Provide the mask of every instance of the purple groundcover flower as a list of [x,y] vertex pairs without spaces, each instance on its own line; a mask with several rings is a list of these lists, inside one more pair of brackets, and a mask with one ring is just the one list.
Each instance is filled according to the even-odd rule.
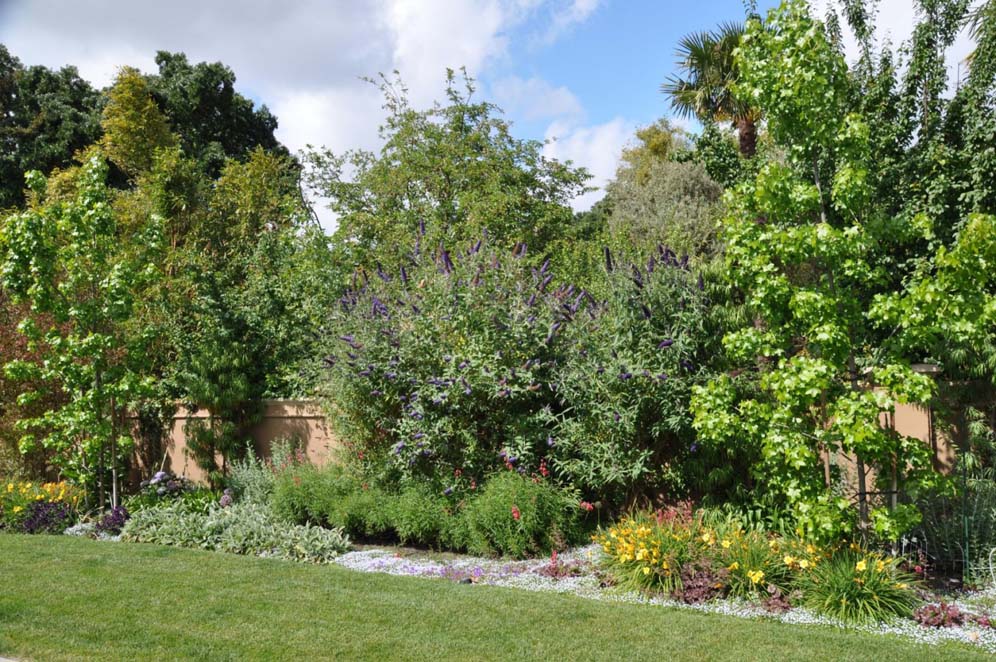
[[665,339],[658,344],[657,348],[659,349],[663,349],[672,346],[674,342],[672,339]]
[[124,525],[130,517],[130,515],[126,507],[122,505],[114,508],[110,511],[97,523],[96,527],[98,531],[110,534],[115,535],[120,533]]
[[68,504],[62,503],[53,503],[36,501],[27,506],[27,515],[22,523],[22,531],[29,534],[46,533],[60,533],[66,529],[70,522],[70,510]]

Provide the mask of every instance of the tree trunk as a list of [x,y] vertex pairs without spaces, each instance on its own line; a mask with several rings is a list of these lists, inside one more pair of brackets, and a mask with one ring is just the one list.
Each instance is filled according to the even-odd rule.
[[741,118],[736,121],[736,127],[738,132],[739,144],[739,150],[742,156],[749,158],[753,157],[756,153],[757,133],[757,129],[755,121],[751,118]]

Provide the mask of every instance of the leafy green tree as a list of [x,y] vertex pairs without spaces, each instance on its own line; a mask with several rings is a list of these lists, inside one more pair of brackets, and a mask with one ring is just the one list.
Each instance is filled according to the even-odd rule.
[[274,136],[278,121],[265,105],[256,108],[252,100],[235,91],[236,76],[230,68],[219,62],[190,64],[185,54],[159,51],[155,59],[159,73],[148,77],[149,86],[161,109],[180,138],[185,154],[197,161],[210,177],[218,176],[229,158],[241,160],[247,158],[253,149],[260,148],[287,156],[287,150]]
[[[151,393],[153,386],[146,373],[147,358],[141,337],[130,337],[125,330],[134,313],[136,285],[153,277],[162,238],[157,218],[151,216],[132,244],[144,247],[140,254],[121,250],[121,238],[111,204],[111,194],[106,185],[107,167],[99,155],[92,155],[79,171],[74,195],[67,199],[46,199],[46,180],[37,170],[26,175],[34,199],[28,209],[5,218],[0,229],[0,275],[4,287],[16,302],[28,302],[33,313],[49,315],[52,323],[45,329],[36,317],[26,317],[20,328],[38,359],[13,361],[4,367],[8,377],[23,382],[42,383],[64,395],[65,403],[21,423],[27,433],[21,440],[22,450],[31,451],[37,443],[52,453],[52,461],[63,475],[98,490],[98,507],[105,504],[105,471],[110,470],[111,504],[118,505],[121,462],[132,446],[126,433],[125,414],[129,406]],[[44,396],[41,389],[20,394],[19,403],[26,404]]]
[[337,243],[350,253],[349,261],[373,271],[377,263],[396,264],[419,245],[422,250],[433,250],[442,242],[449,246],[476,240],[485,227],[495,245],[511,247],[526,242],[532,255],[542,255],[552,242],[569,234],[574,217],[567,203],[584,190],[589,175],[583,170],[542,157],[540,142],[519,140],[511,136],[509,123],[496,115],[498,109],[489,102],[472,102],[473,81],[464,77],[464,89],[460,91],[455,73],[447,72],[447,103],[422,111],[411,108],[401,84],[381,83],[388,117],[380,132],[385,144],[378,155],[360,150],[337,155],[326,150],[309,153],[309,181],[330,200],[330,208],[338,215]]
[[740,153],[749,158],[756,152],[758,112],[750,100],[738,96],[735,88],[739,75],[734,55],[744,33],[744,25],[740,23],[724,23],[715,31],[691,33],[681,39],[676,53],[682,76],[672,76],[662,86],[662,91],[670,97],[673,110],[685,117],[694,117],[704,121],[731,121],[738,131]]
[[107,94],[107,102],[103,110],[101,125],[104,131],[100,145],[108,158],[126,174],[133,178],[152,169],[157,151],[170,147],[176,140],[165,118],[152,98],[150,88],[139,70],[123,66]]
[[78,73],[74,67],[65,67],[57,72],[40,66],[26,67],[0,43],[0,209],[23,205],[24,200],[25,172],[39,170],[47,174],[55,168],[70,164],[75,152],[94,142],[101,135],[99,125],[101,97]]
[[773,139],[786,150],[787,162],[766,163],[754,179],[737,188],[724,223],[727,265],[756,320],[755,325],[726,335],[723,343],[733,359],[742,363],[740,377],[722,377],[697,390],[692,400],[696,427],[704,441],[727,445],[745,444],[758,450],[763,461],[756,467],[756,479],[791,506],[800,527],[812,536],[831,537],[849,530],[850,503],[834,490],[832,458],[844,455],[854,458],[857,483],[858,531],[893,537],[916,520],[915,508],[869,499],[866,467],[873,467],[881,494],[926,485],[933,479],[928,449],[920,442],[881,427],[880,417],[902,402],[926,403],[934,388],[929,379],[912,371],[906,358],[878,349],[878,335],[870,309],[873,295],[890,289],[889,256],[893,244],[918,234],[915,225],[891,222],[874,203],[868,172],[873,162],[867,124],[850,109],[851,84],[844,60],[804,2],[789,0],[770,13],[765,24],[751,20],[741,48],[741,79],[735,91],[763,110]]

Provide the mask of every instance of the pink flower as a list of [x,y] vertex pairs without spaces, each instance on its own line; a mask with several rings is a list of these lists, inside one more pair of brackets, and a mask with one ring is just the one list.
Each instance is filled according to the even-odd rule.
[[594,506],[589,502],[585,501],[580,501],[579,507],[587,512],[590,512],[594,510]]
[[521,515],[520,511],[517,506],[513,504],[511,508],[511,510],[512,516],[514,520],[519,521],[521,517]]

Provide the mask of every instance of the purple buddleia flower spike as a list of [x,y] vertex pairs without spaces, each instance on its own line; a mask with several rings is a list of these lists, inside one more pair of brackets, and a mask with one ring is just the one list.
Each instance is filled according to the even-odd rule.
[[541,266],[539,273],[545,275],[548,268],[549,268],[550,262],[549,258],[544,261],[544,262]]
[[607,246],[603,247],[603,252],[606,270],[609,272],[613,271],[613,265],[611,253],[610,249]]
[[408,277],[407,272],[403,264],[400,268],[400,277],[402,281],[402,283],[407,284],[408,282]]
[[663,349],[672,346],[674,342],[672,339],[665,339],[658,344],[657,348],[659,349]]
[[424,219],[420,219],[419,224],[419,236],[425,236],[426,232],[425,222]]

